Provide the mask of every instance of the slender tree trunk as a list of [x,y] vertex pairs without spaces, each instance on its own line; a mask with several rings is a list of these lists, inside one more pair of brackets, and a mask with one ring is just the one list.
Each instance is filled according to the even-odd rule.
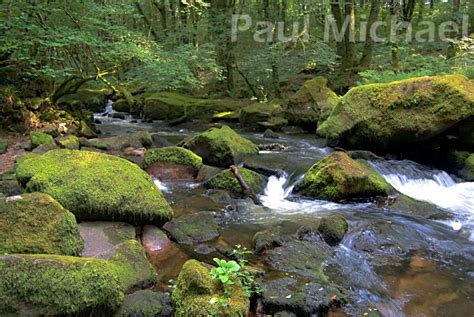
[[354,0],[345,0],[344,10],[345,12],[345,17],[349,22],[348,28],[345,31],[344,37],[345,49],[344,63],[345,68],[352,68],[356,65],[357,59],[357,53],[355,39],[355,15]]
[[[452,11],[452,17],[451,19],[452,23],[456,25],[457,26],[453,28],[453,32],[451,34],[451,38],[454,40],[459,39],[461,32],[459,32],[460,22],[460,0],[453,0]],[[453,58],[456,54],[456,43],[452,42],[451,42],[448,47],[447,56],[449,58]]]
[[365,37],[365,41],[361,60],[360,65],[363,67],[368,67],[371,65],[374,45],[374,41],[371,35],[370,30],[373,25],[377,20],[380,11],[381,5],[381,0],[371,0],[371,6],[369,18]]
[[391,18],[395,20],[394,26],[392,23],[392,29],[391,31],[390,46],[392,58],[392,67],[394,71],[398,73],[400,70],[400,60],[398,42],[398,37],[399,33],[398,28],[398,24],[400,16],[400,8],[399,4],[397,0],[390,0],[390,10]]

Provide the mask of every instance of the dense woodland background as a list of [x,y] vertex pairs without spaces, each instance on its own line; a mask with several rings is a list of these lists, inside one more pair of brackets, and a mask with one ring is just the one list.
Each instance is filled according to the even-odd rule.
[[[326,76],[332,89],[341,95],[355,85],[373,82],[387,82],[404,78],[435,74],[462,73],[471,79],[474,75],[473,60],[473,39],[456,32],[452,33],[452,41],[442,42],[438,37],[434,42],[420,43],[407,43],[404,39],[404,29],[397,30],[400,39],[392,43],[355,42],[349,41],[349,30],[344,35],[344,41],[324,41],[324,26],[326,17],[333,14],[338,24],[347,16],[358,40],[363,22],[369,26],[377,20],[386,21],[393,15],[401,22],[412,22],[414,30],[423,29],[422,21],[432,21],[437,25],[450,20],[460,22],[462,15],[469,15],[471,33],[474,5],[472,1],[408,0],[300,0],[296,1],[268,0],[261,1],[243,0],[218,0],[70,1],[50,1],[2,1],[0,5],[0,81],[4,115],[10,108],[21,107],[12,99],[40,97],[47,98],[53,105],[62,97],[83,88],[107,88],[127,97],[142,91],[174,91],[206,98],[227,96],[267,101],[277,98],[284,98],[298,89],[303,80],[319,75]],[[309,40],[304,42],[300,31],[298,40],[284,43],[276,41],[257,43],[253,39],[257,21],[285,22],[285,34],[291,34],[294,22],[299,22],[301,32],[305,15],[310,19]],[[231,42],[232,14],[249,14],[254,22],[250,31],[238,33],[238,42]],[[384,27],[378,29],[382,36],[391,32],[390,28]]]

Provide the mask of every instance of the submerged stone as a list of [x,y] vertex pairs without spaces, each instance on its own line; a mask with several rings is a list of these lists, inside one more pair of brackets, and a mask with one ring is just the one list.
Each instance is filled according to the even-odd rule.
[[49,194],[80,219],[87,220],[106,220],[125,221],[134,224],[162,224],[172,218],[172,211],[162,194],[147,174],[136,165],[123,159],[101,153],[82,151],[64,150],[50,151],[40,156],[32,155],[23,158],[17,166],[16,177],[26,188],[30,192],[39,191]]
[[74,215],[62,207],[58,202],[48,195],[40,193],[32,193],[0,199],[0,254],[13,253],[33,253],[67,255],[79,255],[83,248],[83,244]]

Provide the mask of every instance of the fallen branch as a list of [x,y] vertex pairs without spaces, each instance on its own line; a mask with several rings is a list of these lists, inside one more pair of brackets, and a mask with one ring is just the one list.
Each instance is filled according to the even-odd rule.
[[230,166],[230,170],[234,175],[239,182],[242,188],[245,192],[248,197],[257,205],[262,205],[261,201],[260,201],[255,193],[252,189],[246,182],[243,178],[238,169],[235,165],[231,165],[233,166]]

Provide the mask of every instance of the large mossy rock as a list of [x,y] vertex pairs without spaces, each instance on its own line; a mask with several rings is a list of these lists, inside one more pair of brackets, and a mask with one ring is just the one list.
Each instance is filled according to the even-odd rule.
[[[246,197],[247,194],[233,173],[229,169],[221,172],[214,176],[204,183],[205,188],[214,189],[226,190],[231,194],[236,197]],[[253,191],[258,194],[263,192],[265,188],[267,180],[265,176],[251,170],[244,168],[238,168],[239,173]]]
[[209,269],[201,263],[195,260],[189,260],[184,265],[178,277],[176,287],[172,293],[172,297],[176,310],[176,316],[180,317],[189,316],[246,316],[249,308],[249,301],[238,281],[229,286],[231,298],[227,300],[229,304],[226,308],[221,304],[221,300],[227,299],[227,297],[222,286],[218,280],[212,280]]
[[85,258],[48,255],[8,255],[0,257],[0,315],[25,316],[88,315],[104,316],[110,315],[119,308],[123,301],[124,295],[120,283],[114,270],[107,261]]
[[215,114],[223,112],[238,110],[245,106],[244,102],[228,99],[199,99],[173,93],[163,92],[159,93],[156,93],[145,98],[144,115],[146,118],[156,120],[168,120],[170,121],[185,118],[188,120],[192,119],[211,120]]
[[278,103],[272,102],[265,103],[255,103],[245,107],[240,110],[239,120],[242,126],[255,128],[259,126],[259,122],[265,122],[271,119],[275,115],[281,112],[281,107]]
[[345,152],[333,152],[322,160],[313,165],[306,174],[302,182],[295,188],[296,192],[302,195],[318,199],[334,201],[338,201],[356,198],[370,198],[378,196],[386,196],[394,190],[368,163],[351,159]]
[[124,291],[129,291],[138,288],[146,287],[154,283],[156,279],[156,273],[154,269],[147,259],[145,251],[141,244],[136,240],[135,228],[129,224],[118,222],[84,222],[79,225],[80,233],[84,240],[84,249],[82,253],[83,257],[107,260],[114,267]]
[[238,134],[229,127],[224,125],[220,128],[212,128],[187,140],[184,141],[183,146],[200,156],[205,164],[226,168],[233,164],[237,163],[243,156],[250,154],[258,154],[258,147],[254,143]]
[[146,167],[149,173],[162,179],[187,179],[196,177],[202,165],[202,158],[191,151],[181,147],[171,146],[155,149],[151,149],[145,152],[144,161]]
[[13,253],[33,253],[44,254],[77,255],[81,253],[83,246],[83,242],[79,232],[75,217],[72,213],[65,209],[55,200],[47,194],[37,193],[19,195],[0,200],[0,254]]
[[76,151],[63,149],[50,151],[40,156],[30,155],[21,160],[17,166],[16,177],[26,188],[30,192],[37,191],[47,193],[82,220],[101,220],[124,221],[134,224],[162,224],[172,218],[172,210],[159,190],[148,175],[136,165],[124,159],[100,153],[84,151]]
[[301,88],[290,98],[284,112],[284,117],[292,124],[300,126],[314,131],[318,122],[325,120],[333,109],[337,104],[339,100],[337,94],[327,87],[327,79],[319,76],[305,82]]
[[442,76],[414,78],[385,84],[373,84],[356,87],[343,96],[327,120],[318,127],[317,134],[330,140],[339,140],[348,147],[359,148],[396,149],[411,144],[428,140],[441,134],[457,123],[474,115],[474,82],[461,75]]
[[55,143],[53,138],[51,135],[41,132],[31,132],[30,135],[31,148],[33,149],[39,146],[40,145],[54,144]]

